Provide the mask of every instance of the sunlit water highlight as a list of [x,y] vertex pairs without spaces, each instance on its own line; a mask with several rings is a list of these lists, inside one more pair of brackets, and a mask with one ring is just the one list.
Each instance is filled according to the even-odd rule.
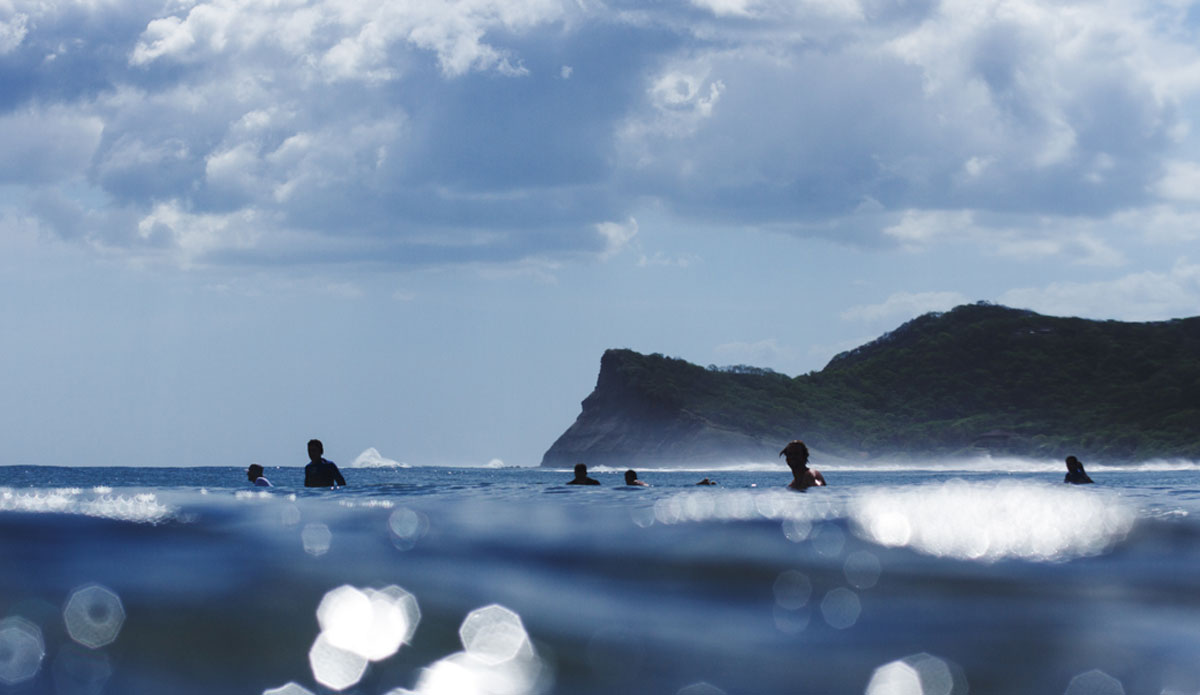
[[[9,467],[0,500],[0,693],[329,693],[436,695],[649,692],[699,694],[778,693],[1200,693],[1200,595],[1193,580],[1200,568],[1200,483],[1188,468],[1092,471],[1097,486],[1065,487],[1059,471],[825,470],[831,487],[802,494],[786,491],[783,470],[639,471],[652,488],[625,488],[619,470],[592,472],[604,485],[587,489],[565,487],[565,471],[377,467],[345,470],[351,486],[339,491],[305,490],[299,469],[268,469],[272,490],[249,489],[241,469],[57,469]],[[699,477],[716,478],[718,487],[695,487]]]

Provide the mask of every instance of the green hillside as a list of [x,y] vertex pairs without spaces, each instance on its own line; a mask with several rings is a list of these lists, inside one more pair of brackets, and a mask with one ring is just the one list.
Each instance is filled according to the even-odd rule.
[[[698,427],[735,432],[761,444],[751,454],[760,456],[767,447],[799,436],[829,453],[852,456],[956,454],[973,451],[1055,458],[1072,453],[1097,461],[1122,461],[1180,457],[1200,458],[1200,318],[1144,323],[1059,318],[982,303],[917,318],[869,344],[834,358],[822,371],[793,378],[752,367],[706,368],[660,355],[643,355],[623,349],[606,352],[596,390],[585,403],[580,419],[547,453],[547,461],[588,460],[588,447],[602,447],[604,434],[590,424],[629,407],[637,411],[640,419],[675,423],[674,431],[688,432]],[[694,423],[686,430],[676,425]]]

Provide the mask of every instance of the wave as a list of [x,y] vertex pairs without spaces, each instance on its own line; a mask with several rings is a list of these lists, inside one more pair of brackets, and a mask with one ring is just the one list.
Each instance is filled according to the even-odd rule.
[[827,522],[841,522],[861,538],[886,547],[904,547],[931,556],[986,562],[1005,560],[1057,561],[1100,554],[1129,534],[1138,516],[1134,508],[1111,493],[1066,486],[1020,481],[972,482],[954,480],[905,488],[866,488],[838,497],[781,491],[758,493],[746,491],[686,492],[656,501],[653,511],[643,509],[639,524],[764,519],[780,520],[789,539],[805,540]]
[[0,512],[51,513],[79,515],[98,518],[144,523],[158,523],[170,519],[174,513],[173,508],[161,502],[154,494],[142,493],[126,496],[98,492],[90,497],[80,489],[72,488],[19,492],[6,488],[0,488]]
[[350,465],[351,468],[411,468],[410,464],[400,462],[383,457],[378,450],[373,447],[369,447],[361,453]]

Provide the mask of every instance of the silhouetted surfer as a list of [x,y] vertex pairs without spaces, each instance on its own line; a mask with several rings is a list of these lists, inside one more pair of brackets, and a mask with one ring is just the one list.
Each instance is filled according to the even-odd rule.
[[569,480],[567,484],[572,485],[600,485],[599,481],[591,478],[587,476],[587,468],[585,464],[581,463],[577,463],[574,468],[575,479]]
[[1068,456],[1066,459],[1067,472],[1064,479],[1064,483],[1079,484],[1089,484],[1095,482],[1086,474],[1082,463],[1074,456]]
[[323,445],[320,440],[315,439],[308,441],[308,453],[311,462],[305,466],[305,487],[328,487],[345,486],[346,483],[338,468],[334,463],[323,458]]
[[272,487],[272,484],[263,476],[264,470],[263,466],[256,464],[251,464],[247,470],[247,474],[248,480],[256,486],[265,487]]
[[630,469],[624,473],[625,483],[626,486],[648,487],[649,485],[642,481],[638,480],[636,470]]
[[826,482],[820,471],[808,468],[807,464],[809,457],[809,452],[805,444],[799,440],[792,440],[779,454],[786,457],[786,461],[793,474],[793,479],[787,487],[794,490],[802,491],[814,486],[825,486]]

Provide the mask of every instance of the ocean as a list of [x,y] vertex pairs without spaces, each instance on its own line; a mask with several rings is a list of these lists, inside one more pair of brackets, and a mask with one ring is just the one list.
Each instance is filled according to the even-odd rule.
[[[348,488],[304,490],[302,468],[267,468],[271,489],[251,488],[242,468],[0,466],[0,693],[155,695],[358,693],[365,695],[582,694],[746,695],[780,693],[938,695],[1033,693],[1092,695],[1200,693],[1200,467],[1190,463],[1087,468],[1096,485],[1064,486],[1059,464],[996,461],[884,466],[821,466],[830,487],[797,494],[783,489],[790,478],[783,465],[684,471],[640,470],[649,488],[624,488],[620,470],[593,470],[601,487],[566,486],[570,471],[537,469],[343,468]],[[717,486],[695,486],[705,476]]]

